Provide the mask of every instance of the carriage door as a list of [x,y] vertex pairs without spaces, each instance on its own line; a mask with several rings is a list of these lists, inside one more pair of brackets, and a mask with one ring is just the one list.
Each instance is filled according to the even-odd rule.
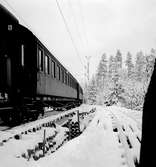
[[80,95],[79,87],[78,83],[76,87],[77,89],[77,99],[79,99],[79,93]]
[[3,54],[5,55],[0,55],[0,92],[4,94],[7,94],[9,90],[9,89],[11,86],[11,61],[10,56],[9,58],[7,54]]

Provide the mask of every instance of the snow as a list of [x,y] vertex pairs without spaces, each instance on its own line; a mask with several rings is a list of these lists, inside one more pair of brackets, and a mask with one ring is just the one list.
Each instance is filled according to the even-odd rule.
[[5,156],[7,157],[3,157],[0,162],[1,162],[0,165],[2,167],[31,167],[31,164],[27,161],[23,159],[17,158],[15,158],[11,156]]
[[[46,132],[45,134],[45,138],[46,142],[50,136],[56,143],[54,147],[53,146],[53,151],[55,151],[60,144],[65,141],[66,137],[67,139],[66,132],[69,130],[66,128],[62,127],[58,125],[56,125],[56,128],[52,127],[45,127],[39,130],[40,131],[33,132],[26,134],[22,134],[22,135],[17,138],[19,139],[12,138],[7,142],[2,145],[1,144],[0,155],[0,160],[1,164],[8,167],[12,166],[12,163],[14,164],[15,161],[16,165],[18,163],[17,159],[20,159],[18,167],[19,165],[20,167],[20,161],[21,163],[23,158],[23,162],[23,163],[27,162],[24,160],[26,159],[28,160],[32,157],[29,154],[30,151],[34,152],[35,153],[31,155],[33,156],[34,155],[40,154],[43,155],[43,150],[40,150],[39,147],[39,143],[43,143],[44,137],[44,131]],[[7,159],[10,160],[10,156],[13,161],[13,162],[5,162]],[[5,154],[5,160],[4,158],[3,154],[4,156]],[[25,159],[24,158],[22,157],[25,157]],[[4,161],[4,165],[3,163]]]
[[[111,128],[110,119],[107,114],[98,109],[99,115],[98,113],[92,122],[86,130],[80,137],[76,138],[69,142],[65,145],[59,150],[55,153],[45,158],[38,161],[37,164],[42,167],[43,165],[44,167],[46,162],[46,167],[54,166],[61,167],[65,166],[72,167],[77,166],[75,167],[81,166],[79,167],[88,166],[89,164],[90,167],[94,166],[103,166],[104,161],[106,163],[108,167],[110,166],[112,167],[119,166],[121,162],[120,161],[120,154],[121,154],[123,150],[118,149],[118,143],[113,133]],[[99,123],[97,125],[97,123],[99,119]],[[107,155],[112,155],[110,156]]]
[[16,135],[19,134],[19,135],[24,132],[32,131],[34,127],[35,129],[40,128],[48,123],[52,123],[52,122],[56,123],[57,122],[61,119],[67,117],[74,112],[78,110],[78,108],[76,109],[72,109],[65,112],[61,113],[58,115],[54,115],[47,117],[43,119],[41,119],[28,123],[21,125],[11,129],[12,130],[8,130],[4,132],[1,132],[0,130],[0,143],[4,140],[8,140],[12,138]]
[[79,108],[78,106],[79,113],[85,113],[83,112],[88,113],[93,109],[96,108],[96,105],[94,105],[82,104]]
[[120,111],[125,114],[127,114],[125,115],[133,119],[137,124],[138,129],[141,130],[142,126],[142,111],[134,110],[126,109],[124,108]]
[[[141,127],[141,119],[136,111],[128,110],[124,108],[117,106],[108,107],[88,105],[83,105],[78,108],[81,114],[86,114],[84,119],[80,120],[81,126],[85,126],[86,129],[84,131],[80,136],[73,139],[63,145],[63,140],[64,142],[66,127],[65,129],[58,125],[56,128],[43,128],[35,133],[32,133],[28,135],[22,135],[22,140],[18,140],[12,139],[3,146],[0,147],[0,161],[3,167],[10,167],[14,166],[19,167],[53,167],[51,166],[60,167],[87,167],[85,166],[94,167],[102,167],[105,165],[108,167],[127,167],[130,165],[134,167],[134,160],[139,161],[140,145],[141,135],[141,131],[139,127]],[[58,150],[52,154],[48,154],[44,157],[39,159],[36,161],[32,160],[28,161],[20,156],[25,150],[33,148],[35,144],[43,140],[43,133],[44,129],[46,129],[46,133],[47,137],[53,135],[56,130],[58,134],[56,135],[55,140],[57,144],[54,149]],[[89,112],[96,107],[95,113],[89,113]],[[76,113],[72,119],[76,122]],[[128,137],[129,142],[130,143],[126,142]],[[59,148],[62,144],[63,146]]]
[[142,112],[138,111],[132,110],[121,108],[112,107],[111,109],[116,116],[117,116],[120,121],[120,123],[125,129],[125,134],[129,139],[132,145],[131,151],[130,149],[133,159],[137,159],[139,162],[140,150],[141,134],[141,124]]
[[[137,127],[137,123],[133,120],[122,113],[125,108],[117,107],[102,107],[96,106],[97,111],[95,116],[92,121],[84,132],[83,134],[67,143],[63,147],[53,154],[47,157],[43,158],[36,162],[31,165],[33,166],[42,167],[46,166],[47,167],[57,166],[58,167],[85,167],[87,166],[92,167],[99,166],[97,167],[103,167],[105,163],[107,167],[127,166],[130,164],[134,167],[134,158],[139,158],[140,145],[135,135],[139,135],[140,131]],[[125,134],[123,131],[118,133],[113,131],[114,126],[120,126],[119,131],[121,131],[121,127],[123,126],[129,130],[125,130]],[[126,136],[128,136],[130,141],[132,145],[132,149],[129,149],[128,143],[126,141]],[[119,135],[122,142],[123,140],[124,142],[122,145],[119,141]],[[117,119],[112,121],[112,114]],[[135,133],[133,134],[132,129],[130,132],[129,124]]]
[[82,133],[87,127],[92,120],[95,114],[93,113],[90,114],[85,116],[80,116],[80,129]]

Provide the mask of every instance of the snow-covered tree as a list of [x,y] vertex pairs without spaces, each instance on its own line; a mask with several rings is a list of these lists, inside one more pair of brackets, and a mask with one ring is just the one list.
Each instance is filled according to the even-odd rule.
[[109,68],[108,72],[109,78],[113,77],[113,76],[116,72],[116,68],[115,59],[112,55],[109,57]]
[[95,77],[93,76],[90,82],[88,88],[88,89],[87,93],[88,91],[87,95],[88,93],[87,98],[87,103],[90,104],[96,104],[97,89],[97,86]]
[[124,91],[122,84],[120,82],[120,77],[118,73],[117,73],[113,76],[112,81],[112,87],[110,89],[110,93],[108,99],[109,106],[110,105],[117,104],[123,97],[122,98],[122,94]]
[[134,67],[132,60],[132,55],[129,51],[127,54],[125,65],[127,66],[127,74],[129,78],[132,77],[133,73]]
[[143,53],[142,51],[141,51],[137,53],[136,58],[135,70],[136,78],[138,81],[141,81],[143,78],[145,74],[146,64],[146,58]]
[[148,83],[149,81],[149,80],[151,77],[153,70],[156,56],[156,53],[154,49],[151,49],[151,53],[150,54],[146,56],[146,72],[145,70],[146,75],[145,76]]
[[96,98],[97,104],[101,105],[105,104],[109,102],[109,96],[110,96],[112,91],[111,90],[112,86],[113,88],[113,82],[111,82],[111,81],[108,77],[106,80],[105,78],[105,82],[104,85],[102,89],[98,89],[97,96]]
[[95,77],[93,77],[91,81],[87,87],[87,99],[89,104],[99,104],[104,105],[104,104],[108,105],[119,104],[127,108],[139,110],[143,109],[142,108],[144,103],[144,99],[152,73],[154,65],[156,54],[156,50],[152,49],[150,53],[145,56],[141,51],[137,53],[136,58],[136,62],[134,66],[132,60],[132,55],[129,51],[127,54],[125,65],[128,68],[123,68],[122,65],[122,55],[120,51],[118,49],[116,56],[111,56],[109,57],[109,61],[107,62],[106,54],[103,54],[98,67],[97,70]]
[[142,110],[144,102],[144,98],[147,90],[147,86],[143,84],[144,83],[139,81],[128,79],[127,80],[123,80],[122,83],[124,91],[122,95],[122,96],[124,100],[122,104],[125,107],[130,109],[141,110]]
[[106,54],[103,54],[99,64],[98,66],[97,75],[96,73],[97,83],[100,88],[102,88],[104,84],[104,80],[106,79],[107,75],[107,59]]
[[117,50],[117,52],[115,58],[116,67],[117,71],[121,69],[122,67],[122,55],[120,51],[121,50]]

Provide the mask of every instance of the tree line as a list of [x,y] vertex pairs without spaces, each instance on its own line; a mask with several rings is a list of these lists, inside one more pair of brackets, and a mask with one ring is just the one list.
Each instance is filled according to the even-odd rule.
[[85,102],[91,104],[109,105],[117,104],[124,107],[132,109],[141,110],[143,106],[144,100],[148,87],[151,76],[153,71],[156,55],[156,50],[152,48],[149,54],[145,54],[141,51],[137,52],[135,56],[128,52],[127,52],[125,61],[123,60],[123,56],[120,50],[117,50],[116,54],[108,56],[104,53],[101,58],[95,75],[93,75],[90,81],[87,85],[84,90],[85,98]]

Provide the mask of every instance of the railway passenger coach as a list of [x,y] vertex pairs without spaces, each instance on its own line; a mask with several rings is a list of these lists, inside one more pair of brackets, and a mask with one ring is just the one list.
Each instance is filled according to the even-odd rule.
[[81,87],[75,78],[71,74],[49,51],[33,33],[25,27],[21,25],[17,19],[5,8],[0,4],[0,20],[1,24],[0,31],[0,118],[8,122],[11,121],[23,120],[26,117],[32,117],[36,119],[41,112],[43,115],[43,106],[48,104],[55,107],[60,106],[68,107],[72,104],[77,105],[82,103],[83,92]]

